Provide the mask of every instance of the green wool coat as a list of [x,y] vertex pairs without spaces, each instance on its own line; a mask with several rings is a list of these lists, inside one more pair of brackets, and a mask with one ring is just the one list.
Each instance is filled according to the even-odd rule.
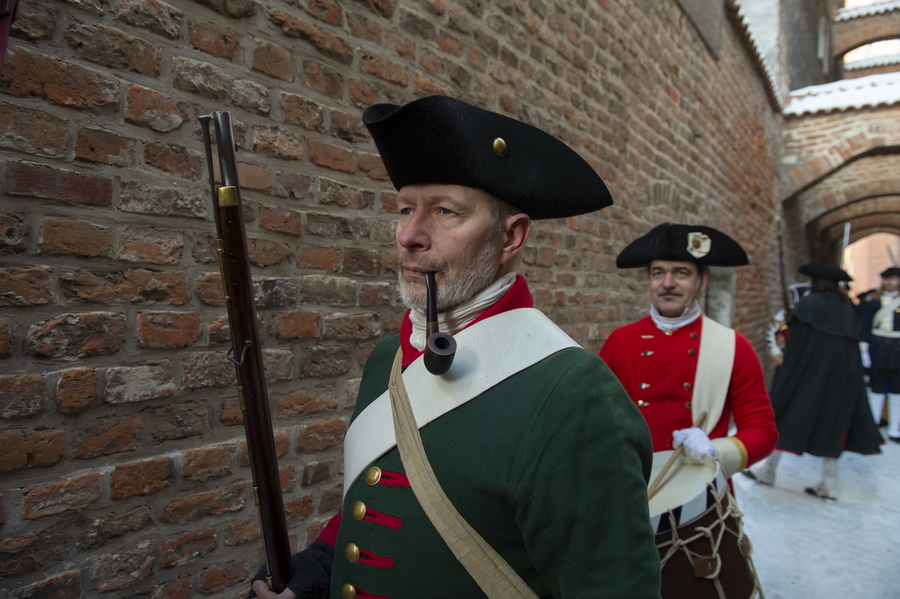
[[[421,428],[425,451],[441,486],[458,511],[541,597],[659,599],[660,566],[648,515],[647,486],[652,460],[650,435],[644,420],[613,374],[599,358],[575,347],[556,353]],[[331,580],[331,597],[340,599],[345,582],[358,589],[358,597],[373,595],[402,599],[445,598],[476,599],[485,595],[445,545],[408,487],[366,483],[365,470],[350,486],[345,497]],[[390,367],[399,344],[396,335],[379,343],[366,364],[353,418],[387,389]],[[352,517],[353,506],[361,500],[367,508],[402,519],[400,530]],[[349,563],[344,548],[351,543],[368,553],[394,560],[391,567],[378,567],[360,561]],[[371,464],[387,472],[404,472],[396,446]]]

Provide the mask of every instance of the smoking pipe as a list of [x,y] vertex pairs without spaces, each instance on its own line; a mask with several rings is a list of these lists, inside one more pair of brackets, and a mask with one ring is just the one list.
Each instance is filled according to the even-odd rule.
[[435,272],[425,272],[425,276],[427,295],[426,320],[426,333],[427,339],[424,354],[424,365],[431,374],[440,375],[448,371],[454,358],[457,345],[455,339],[449,334],[440,332],[437,317],[437,294],[435,276]]

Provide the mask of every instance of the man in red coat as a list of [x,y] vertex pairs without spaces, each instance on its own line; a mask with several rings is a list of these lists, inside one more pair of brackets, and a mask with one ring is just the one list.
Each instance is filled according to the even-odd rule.
[[[703,316],[699,300],[709,286],[709,266],[739,266],[748,264],[746,253],[733,239],[711,227],[663,223],[632,243],[617,256],[617,268],[647,268],[651,303],[650,316],[614,330],[598,354],[618,377],[648,423],[655,452],[673,449],[683,444],[687,457],[697,461],[705,454],[718,458],[727,477],[770,455],[778,436],[760,362],[752,346],[743,335]],[[697,425],[701,412],[707,412],[706,420]]]

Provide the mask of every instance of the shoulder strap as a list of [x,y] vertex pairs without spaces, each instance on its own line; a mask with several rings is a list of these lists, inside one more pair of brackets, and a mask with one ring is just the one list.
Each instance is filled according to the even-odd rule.
[[692,415],[695,421],[701,412],[706,411],[707,417],[702,428],[708,435],[720,420],[729,386],[734,363],[736,335],[734,330],[724,326],[703,315],[698,362],[693,388],[692,403]]
[[[416,394],[411,399],[419,428],[479,395],[511,376],[563,349],[579,346],[544,314],[532,307],[504,312],[468,327],[455,335],[458,346],[457,354],[450,370],[442,376],[434,376],[425,369],[421,356],[406,368],[404,377]],[[396,443],[392,420],[390,402],[387,390],[358,414],[349,427],[344,442],[344,494],[348,492],[354,481],[371,462],[394,447]]]
[[511,567],[465,520],[454,507],[440,486],[427,459],[403,379],[402,370],[402,350],[398,350],[392,368],[389,391],[398,450],[413,492],[428,517],[455,556],[470,574],[489,599],[538,599],[537,595]]

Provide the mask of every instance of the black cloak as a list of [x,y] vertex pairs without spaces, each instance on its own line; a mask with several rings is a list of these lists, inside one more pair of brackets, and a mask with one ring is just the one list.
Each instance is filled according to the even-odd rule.
[[881,452],[879,446],[884,442],[873,418],[866,391],[859,347],[859,326],[852,304],[832,292],[819,292],[804,296],[791,312],[783,364],[777,369],[770,394],[779,434],[778,449],[801,455],[805,453],[821,457],[838,458],[844,450],[867,455]]

